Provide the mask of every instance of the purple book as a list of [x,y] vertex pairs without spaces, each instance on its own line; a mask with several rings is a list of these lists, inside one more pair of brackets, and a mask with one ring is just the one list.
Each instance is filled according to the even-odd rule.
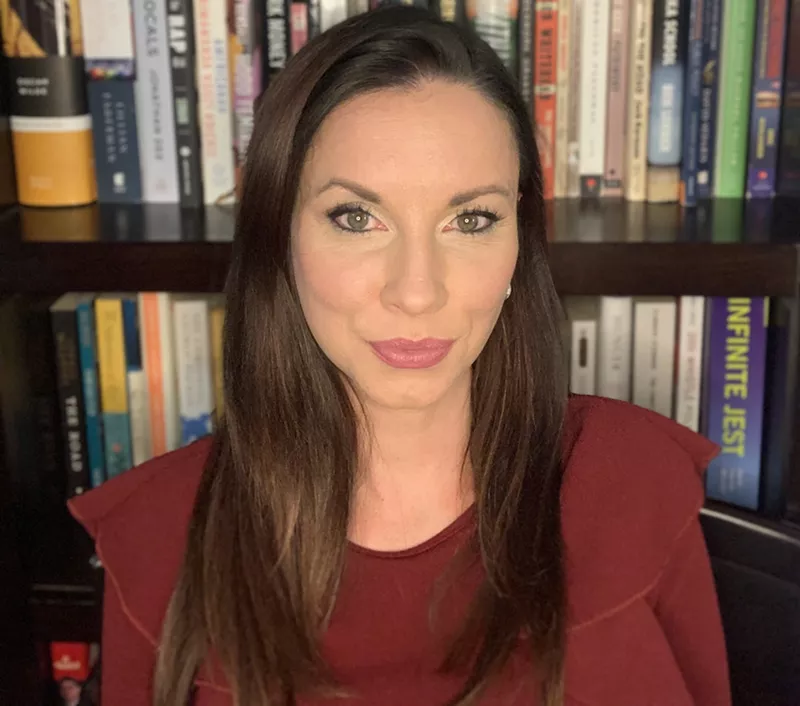
[[747,186],[746,194],[748,198],[769,198],[775,195],[776,185],[782,89],[784,69],[784,53],[788,23],[788,0],[759,0],[756,33],[756,43],[752,91]]
[[762,452],[762,432],[764,405],[764,379],[769,300],[762,297],[750,298],[711,297],[709,301],[708,323],[709,331],[706,364],[706,389],[705,432],[707,437],[721,447],[721,452],[709,465],[706,478],[707,497],[753,510],[758,510]]

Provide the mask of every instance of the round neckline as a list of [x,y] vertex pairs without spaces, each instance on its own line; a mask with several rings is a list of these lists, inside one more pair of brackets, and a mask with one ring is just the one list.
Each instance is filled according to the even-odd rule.
[[431,550],[444,542],[468,526],[474,518],[476,511],[476,505],[474,502],[448,525],[436,534],[421,543],[405,549],[397,550],[380,550],[368,548],[348,540],[349,549],[359,554],[375,558],[391,559],[404,558],[416,556]]

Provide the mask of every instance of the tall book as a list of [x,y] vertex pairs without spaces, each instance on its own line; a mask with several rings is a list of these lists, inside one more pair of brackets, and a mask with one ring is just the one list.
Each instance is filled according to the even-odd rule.
[[744,196],[746,179],[748,132],[756,9],[756,0],[739,0],[726,4],[723,27],[719,101],[715,166],[714,196],[718,198],[740,198]]
[[625,152],[625,127],[628,75],[630,63],[628,53],[631,0],[612,0],[611,8],[609,56],[608,97],[605,166],[602,190],[602,195],[608,197],[621,197],[623,193],[623,183]]
[[122,302],[120,297],[113,295],[103,295],[95,299],[95,316],[97,343],[99,384],[103,422],[107,477],[111,478],[129,469],[133,465],[131,442]]
[[687,24],[685,14],[688,0],[655,0],[654,7],[651,77],[650,119],[648,145],[648,188],[647,201],[656,203],[677,202],[679,197],[681,150],[682,146],[681,134],[683,113],[683,99],[687,38]]
[[283,0],[266,0],[266,23],[263,77],[265,85],[279,72],[284,68],[291,51],[290,42],[290,23],[288,11],[288,4]]
[[674,372],[676,317],[676,301],[672,298],[664,297],[642,298],[634,299],[634,332],[632,401],[637,405],[651,410],[668,417],[672,417]]
[[631,355],[633,340],[633,301],[631,297],[617,297],[605,296],[600,298],[598,374],[598,394],[605,397],[626,401],[630,401],[631,393]]
[[707,391],[705,417],[707,437],[721,446],[721,452],[709,465],[706,475],[706,490],[710,498],[754,510],[759,508],[760,495],[765,362],[768,313],[768,298],[734,298],[712,297],[710,301],[706,381]]
[[750,137],[746,194],[748,198],[773,197],[776,192],[776,183],[782,95],[785,51],[788,22],[788,0],[759,0],[757,14],[756,33],[750,115]]
[[703,373],[702,363],[705,319],[705,298],[696,296],[681,296],[678,301],[678,336],[675,391],[675,420],[690,429],[697,432],[700,428],[701,388]]
[[223,361],[223,334],[225,307],[224,296],[212,297],[209,303],[210,328],[211,344],[212,372],[214,392],[214,399],[215,419],[220,420],[224,410],[224,384]]
[[697,168],[698,158],[702,84],[702,65],[704,0],[689,0],[690,6],[689,12],[687,62],[684,98],[682,136],[682,157],[680,177],[680,203],[685,206],[695,206],[697,202]]
[[626,147],[624,192],[625,198],[631,201],[645,201],[647,196],[647,150],[650,90],[650,68],[652,13],[652,0],[632,0],[629,49],[630,79],[628,83],[626,131],[625,136]]
[[539,141],[539,152],[543,178],[544,198],[548,200],[554,198],[555,158],[557,45],[558,39],[558,3],[537,1],[535,6],[534,89],[534,113]]
[[170,59],[167,25],[166,0],[133,1],[133,12],[136,55],[136,75],[135,90],[143,200],[147,202],[174,203],[179,202],[178,173]]
[[167,0],[167,21],[171,75],[171,80],[180,205],[187,208],[198,208],[203,202],[203,191],[200,146],[199,138],[200,130],[197,89],[195,78],[196,49],[193,28],[193,0]]
[[91,482],[92,487],[97,487],[105,481],[105,458],[104,453],[102,420],[100,408],[100,396],[98,380],[96,338],[94,318],[94,297],[91,293],[78,296],[76,311],[78,322],[78,338],[80,353],[81,379],[82,383],[85,421],[85,430]]
[[555,118],[556,122],[555,137],[554,180],[554,195],[556,199],[568,197],[569,126],[571,103],[571,41],[572,27],[571,14],[572,0],[566,0],[559,5],[558,12],[556,102]]
[[597,394],[597,357],[599,318],[598,299],[594,297],[570,297],[566,299],[570,380],[570,393],[592,395]]
[[140,465],[152,457],[151,446],[147,378],[143,367],[140,340],[139,322],[137,308],[137,299],[135,295],[126,295],[122,299],[126,371],[128,392],[132,458],[132,465]]
[[791,0],[791,7],[789,17],[789,36],[786,49],[784,93],[782,103],[781,131],[778,172],[778,191],[780,195],[793,196],[800,195],[800,0]]
[[226,4],[225,0],[193,0],[194,16],[194,32],[196,52],[196,77],[198,89],[198,107],[201,125],[201,155],[204,202],[211,205],[233,201],[235,190],[234,156],[232,147],[233,135],[233,122],[230,89]]
[[610,5],[610,0],[594,0],[584,3],[582,10],[580,96],[580,130],[579,147],[581,195],[588,198],[594,198],[600,195],[604,170],[607,105]]
[[514,73],[517,67],[517,35],[518,5],[515,0],[465,0],[467,18],[474,31],[493,48],[505,65],[509,72]]
[[61,428],[66,462],[66,494],[68,498],[81,494],[90,488],[90,475],[88,451],[85,433],[85,412],[79,355],[77,307],[77,294],[66,294],[58,299],[50,308],[51,320],[55,348]]
[[570,198],[578,198],[581,193],[580,166],[581,102],[582,85],[581,70],[583,50],[582,46],[583,14],[584,0],[564,0],[570,5],[569,12],[569,60],[570,64],[569,71],[568,105],[567,126],[567,157],[566,196]]
[[84,53],[89,105],[92,118],[95,166],[97,180],[98,200],[102,203],[136,203],[142,199],[134,88],[135,67],[131,10],[128,0],[80,0],[84,29]]
[[[520,93],[528,109],[530,115],[535,117],[533,92],[534,84],[534,22],[535,2],[520,3],[519,10],[518,25],[517,58],[518,64],[517,69],[518,85]],[[452,8],[453,19],[448,21],[455,21],[455,2]],[[440,5],[440,16],[443,16],[442,9]],[[448,15],[450,14],[450,9],[446,8]]]
[[179,412],[181,425],[181,443],[185,445],[212,432],[213,392],[208,303],[206,299],[176,298],[173,303],[176,367],[177,367]]
[[720,62],[724,0],[704,0],[702,38],[702,75],[699,142],[697,157],[697,199],[708,199],[714,195],[714,173],[716,157],[717,124],[718,118],[720,74]]
[[27,206],[76,206],[95,202],[97,195],[93,153],[91,121],[84,82],[83,43],[78,0],[64,0],[46,3],[35,0],[0,0],[4,52],[6,56],[11,88],[9,99],[10,120],[19,202]]

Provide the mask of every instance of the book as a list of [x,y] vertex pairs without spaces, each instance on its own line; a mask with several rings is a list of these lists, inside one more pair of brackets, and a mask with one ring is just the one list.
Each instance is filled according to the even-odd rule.
[[595,0],[583,3],[582,12],[580,88],[580,125],[579,148],[581,195],[586,198],[594,198],[600,195],[604,170],[607,106],[610,6],[610,0]]
[[554,2],[539,2],[535,4],[534,79],[534,112],[543,182],[543,195],[546,200],[554,199],[556,121],[556,84],[558,28],[558,4]]
[[563,0],[569,4],[569,78],[567,128],[567,152],[566,197],[571,198],[578,198],[581,193],[580,166],[581,100],[581,72],[582,54],[583,8],[584,0]]
[[78,333],[85,422],[85,433],[90,473],[91,487],[97,487],[105,481],[105,463],[102,421],[100,406],[97,366],[96,336],[94,320],[94,294],[85,294],[77,296],[76,313],[78,321]]
[[103,422],[106,475],[110,479],[133,466],[132,456],[127,378],[122,301],[119,296],[103,294],[95,299],[95,315],[98,361],[98,374]]
[[757,12],[756,33],[750,115],[750,130],[746,194],[747,198],[772,198],[776,192],[776,177],[783,82],[784,59],[788,24],[788,0],[759,0]]
[[569,388],[571,393],[578,394],[594,395],[597,391],[597,357],[598,323],[599,314],[597,297],[567,297],[566,302],[568,325],[569,351],[570,369]]
[[744,196],[746,179],[748,132],[755,22],[755,0],[738,0],[725,6],[720,67],[720,80],[714,189],[714,197],[719,198],[740,198]]
[[764,383],[768,302],[767,298],[711,297],[709,308],[709,325],[706,373],[706,436],[721,446],[721,453],[711,461],[706,473],[706,491],[710,498],[754,510],[759,508],[764,402]]
[[79,354],[78,325],[77,311],[78,295],[66,294],[58,299],[50,308],[51,321],[54,339],[62,440],[64,444],[64,457],[66,461],[66,498],[80,495],[90,488],[90,473],[87,443],[85,435],[86,426]]
[[[519,91],[531,116],[535,117],[533,92],[534,86],[534,23],[535,1],[520,3],[519,10],[518,23],[517,60],[518,64],[516,72]],[[453,18],[447,21],[455,21],[455,2],[453,2],[452,7],[440,8],[440,16],[444,17],[444,12]]]
[[137,297],[133,295],[125,295],[122,300],[126,371],[131,440],[132,465],[137,466],[152,458],[150,435],[149,409],[147,377],[143,368],[137,307]]
[[571,38],[573,33],[571,14],[572,0],[565,0],[558,5],[557,66],[556,87],[554,181],[554,195],[556,199],[565,198],[568,194],[569,146],[569,131],[571,104],[571,59],[572,55]]
[[671,297],[636,297],[634,301],[633,370],[632,400],[636,405],[649,409],[667,417],[672,417],[673,405],[674,367],[676,331],[676,301]]
[[631,399],[631,367],[633,301],[631,297],[619,296],[602,296],[600,300],[599,329],[598,381],[597,394],[606,397],[626,401]]
[[626,144],[624,194],[627,200],[636,202],[645,201],[647,196],[647,143],[649,116],[652,7],[653,0],[632,0],[629,50],[630,76],[628,84],[625,140]]
[[625,148],[625,124],[628,74],[630,64],[628,50],[630,19],[630,0],[612,0],[611,9],[609,51],[607,123],[605,161],[602,195],[606,197],[621,197],[623,193],[623,183]]
[[800,195],[800,0],[791,0],[788,35],[786,47],[784,85],[782,103],[781,130],[777,183],[779,195],[792,196]]
[[697,199],[707,199],[713,196],[714,173],[716,154],[717,119],[719,103],[720,61],[724,0],[704,0],[702,38],[702,73],[700,119],[697,161]]
[[219,420],[224,410],[223,348],[223,333],[225,309],[224,297],[213,297],[209,303],[212,370],[214,393],[214,400],[215,418]]
[[683,296],[678,299],[678,336],[675,387],[675,420],[695,432],[700,431],[701,388],[703,373],[703,352],[706,298],[697,296]]
[[683,206],[695,206],[697,202],[697,178],[702,82],[702,68],[704,0],[689,0],[688,40],[685,89],[682,122],[682,156],[680,176],[680,201]]
[[39,207],[78,206],[95,202],[97,195],[93,151],[91,121],[84,82],[83,47],[80,14],[77,0],[47,3],[30,0],[0,0],[4,52],[10,77],[9,113],[19,202],[24,205]]
[[465,0],[467,18],[474,31],[494,49],[510,73],[514,76],[517,66],[517,35],[518,5],[515,0]]

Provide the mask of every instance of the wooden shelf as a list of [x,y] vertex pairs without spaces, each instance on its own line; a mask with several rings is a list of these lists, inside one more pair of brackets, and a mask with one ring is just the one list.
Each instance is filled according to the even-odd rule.
[[[572,201],[548,205],[551,266],[557,289],[563,295],[684,295],[794,296],[798,291],[800,229],[795,201],[713,202],[689,211],[674,205],[651,205],[616,202],[591,203]],[[0,220],[0,292],[57,293],[68,291],[152,291],[217,292],[223,289],[230,256],[235,217],[233,210],[213,207],[199,211],[183,211],[170,205],[94,206],[75,209],[13,209]]]

